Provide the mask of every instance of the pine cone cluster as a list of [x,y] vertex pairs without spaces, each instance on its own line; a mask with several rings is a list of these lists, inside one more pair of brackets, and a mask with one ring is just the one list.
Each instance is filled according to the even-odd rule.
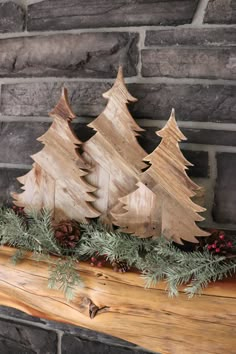
[[64,248],[71,249],[75,248],[80,238],[80,231],[79,227],[77,223],[73,221],[63,221],[54,226],[55,233],[55,237],[60,245]]
[[[92,258],[91,256],[91,261],[90,265],[93,266],[102,267],[106,264],[108,264],[107,257],[106,255],[100,255],[98,251],[97,251],[95,255]],[[127,264],[126,262],[122,261],[114,260],[111,264],[112,267],[115,272],[119,272],[124,273],[130,270],[130,268]]]
[[111,263],[111,264],[113,268],[113,269],[115,272],[119,272],[123,273],[127,272],[130,268],[127,264],[128,263],[124,262],[121,261],[116,260]]

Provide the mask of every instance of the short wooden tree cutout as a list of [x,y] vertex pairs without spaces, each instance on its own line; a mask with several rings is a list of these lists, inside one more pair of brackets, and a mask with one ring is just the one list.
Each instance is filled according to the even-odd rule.
[[97,189],[89,184],[84,178],[87,174],[88,166],[82,157],[78,153],[77,148],[81,143],[71,130],[69,124],[75,117],[68,103],[67,93],[66,89],[63,89],[61,98],[55,108],[51,111],[50,115],[54,120],[48,131],[42,136],[38,140],[44,144],[44,149],[31,157],[35,162],[30,172],[23,176],[18,178],[19,182],[23,184],[24,193],[18,194],[13,192],[14,204],[21,207],[24,207],[26,211],[33,209],[37,211],[43,208],[47,208],[52,210],[53,220],[57,222],[67,219],[73,219],[86,224],[88,218],[95,218],[101,214],[91,204],[96,198],[91,193]]
[[209,234],[198,227],[195,222],[205,219],[197,213],[205,211],[205,209],[194,203],[191,199],[199,188],[187,175],[185,171],[192,164],[186,160],[180,150],[178,142],[187,139],[178,128],[175,118],[174,110],[172,110],[171,116],[165,127],[156,133],[162,138],[160,145],[149,155],[143,159],[152,165],[141,175],[140,181],[137,185],[138,189],[126,196],[120,199],[124,206],[125,212],[118,214],[112,213],[115,219],[114,223],[121,227],[122,231],[127,232],[139,237],[143,237],[158,236],[162,235],[178,243],[182,243],[181,239],[193,242],[198,242],[195,236],[208,236]]

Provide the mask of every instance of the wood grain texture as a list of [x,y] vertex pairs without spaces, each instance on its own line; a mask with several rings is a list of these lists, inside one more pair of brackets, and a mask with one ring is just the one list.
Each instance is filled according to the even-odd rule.
[[[1,247],[0,256],[0,304],[9,306],[19,309],[29,314],[49,319],[73,324],[115,336],[137,344],[151,350],[164,354],[193,354],[198,353],[211,354],[235,354],[236,340],[235,336],[236,314],[234,310],[236,306],[236,282],[234,278],[212,284],[204,291],[202,296],[197,296],[190,300],[182,292],[178,298],[169,298],[164,290],[165,282],[146,291],[143,287],[143,281],[138,274],[129,272],[124,274],[116,273],[108,268],[94,268],[86,263],[79,263],[80,274],[85,285],[78,293],[75,300],[68,304],[61,293],[47,288],[48,268],[46,262],[36,262],[28,258],[16,266],[12,265],[9,258],[16,251],[11,248]],[[92,320],[88,310],[94,311],[94,305],[99,309],[106,307],[104,311],[98,311]]]
[[[192,242],[198,242],[195,236],[208,236],[209,234],[201,229],[196,225],[196,221],[201,221],[205,218],[197,214],[206,210],[192,201],[191,198],[195,196],[200,187],[189,178],[186,173],[187,166],[191,166],[191,163],[185,159],[179,147],[179,142],[187,139],[179,129],[176,122],[174,110],[173,109],[171,115],[165,127],[156,133],[163,139],[155,150],[149,155],[142,160],[149,162],[150,167],[143,172],[140,179],[142,183],[137,184],[138,190],[134,191],[124,198],[119,200],[124,204],[125,212],[119,214],[114,212],[115,224],[121,227],[121,231],[129,232],[136,236],[142,237],[159,236],[163,235],[167,238],[181,244],[183,239]],[[154,200],[153,193],[157,196]],[[138,207],[141,203],[144,207]]]
[[138,237],[143,238],[159,235],[161,234],[161,221],[162,211],[160,202],[158,202],[158,196],[154,193],[147,187],[141,182],[136,183],[137,190],[130,194],[122,198],[120,198],[120,202],[124,204],[123,208],[127,212],[119,213],[111,213],[114,219],[113,223],[119,226],[120,230]]
[[73,219],[86,224],[88,218],[93,218],[100,215],[90,203],[96,199],[91,193],[97,189],[84,180],[89,167],[76,150],[81,143],[74,134],[69,124],[75,117],[69,105],[66,89],[63,89],[61,98],[55,108],[51,111],[50,115],[53,119],[53,123],[47,132],[38,139],[44,146],[41,151],[31,156],[35,162],[31,171],[24,176],[18,178],[19,182],[23,184],[22,188],[24,192],[20,194],[13,193],[14,204],[21,207],[25,207],[26,212],[31,209],[38,210],[45,208],[51,209],[55,223],[67,219]]
[[136,101],[136,99],[130,95],[125,85],[123,75],[122,68],[120,67],[113,87],[102,95],[109,101],[103,112],[93,121],[88,126],[94,129],[97,133],[90,139],[84,143],[83,148],[85,152],[83,156],[87,162],[91,164],[91,173],[87,176],[87,180],[98,188],[95,194],[97,198],[94,203],[95,208],[102,213],[102,219],[107,222],[110,222],[112,218],[110,213],[111,209],[119,210],[119,202],[118,198],[126,195],[136,188],[135,185],[138,181],[141,170],[147,166],[142,160],[147,155],[138,143],[136,138],[143,129],[139,127],[127,109],[127,103]]

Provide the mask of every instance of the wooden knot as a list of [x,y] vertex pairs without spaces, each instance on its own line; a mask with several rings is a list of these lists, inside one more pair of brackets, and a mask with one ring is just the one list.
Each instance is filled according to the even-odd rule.
[[104,306],[100,308],[96,305],[94,303],[91,299],[87,298],[86,297],[86,301],[89,307],[89,316],[92,320],[96,315],[98,315],[102,313],[108,312],[110,308],[111,307],[105,306]]

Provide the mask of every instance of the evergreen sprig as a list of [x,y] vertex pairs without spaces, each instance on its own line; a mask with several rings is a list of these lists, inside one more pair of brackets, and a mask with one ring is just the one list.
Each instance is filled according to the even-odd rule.
[[28,215],[27,219],[17,215],[12,209],[0,209],[0,244],[12,246],[17,249],[12,257],[12,262],[15,264],[23,259],[27,250],[33,252],[32,257],[37,261],[49,259],[49,255],[55,255],[60,257],[51,259],[50,257],[49,276],[49,282],[48,284],[50,288],[61,289],[64,293],[67,299],[70,300],[74,297],[76,286],[81,285],[82,283],[79,277],[79,273],[75,268],[75,259],[68,256],[69,250],[63,248],[57,243],[51,223],[51,214],[47,209],[37,213],[33,211]]
[[68,257],[65,259],[59,259],[57,263],[51,264],[49,268],[49,276],[48,287],[54,289],[61,290],[64,294],[67,300],[69,301],[73,299],[75,295],[76,289],[78,287],[82,288],[83,283],[79,276],[78,270],[75,267],[76,259],[72,257]]
[[159,280],[165,278],[170,297],[178,294],[178,287],[184,284],[188,284],[184,290],[189,297],[201,292],[203,288],[207,286],[209,282],[219,280],[236,272],[236,265],[235,261],[228,261],[225,256],[220,256],[212,254],[206,249],[202,252],[186,252],[182,251],[166,240],[162,239],[159,245],[152,250],[140,264],[143,272],[144,277],[148,286],[154,284]]
[[109,228],[104,225],[94,223],[87,224],[81,225],[82,233],[80,244],[77,251],[80,259],[87,259],[99,252],[99,254],[105,256],[105,258],[111,262],[115,260],[126,262],[130,266],[135,266],[142,256],[148,252],[156,245],[157,245],[157,241],[137,238],[124,233],[120,233],[119,231],[110,230]]
[[[27,217],[27,221],[10,209],[0,209],[0,244],[13,246],[17,249],[11,260],[15,263],[23,259],[26,251],[32,251],[35,260],[49,260],[49,279],[48,286],[63,291],[68,301],[72,299],[78,286],[83,286],[76,265],[79,260],[86,260],[98,254],[112,263],[113,261],[124,262],[129,266],[137,268],[144,279],[146,287],[150,287],[159,281],[165,279],[169,295],[174,296],[178,295],[178,286],[186,284],[184,291],[190,297],[199,292],[211,282],[231,275],[236,272],[236,257],[227,258],[212,253],[206,248],[202,251],[187,252],[177,248],[174,244],[162,237],[155,239],[142,239],[110,229],[98,223],[92,223],[81,226],[81,237],[79,242],[73,250],[63,248],[56,240],[51,222],[51,214],[46,209],[39,213],[33,212]],[[49,256],[53,254],[58,256],[56,259]]]
[[224,256],[214,255],[205,248],[203,252],[198,251],[190,252],[182,251],[163,237],[156,239],[141,239],[122,233],[112,231],[101,225],[91,224],[81,226],[83,227],[83,234],[78,252],[80,257],[90,257],[94,255],[99,251],[99,255],[104,255],[110,261],[116,260],[123,262],[140,270],[145,281],[146,287],[150,287],[159,281],[165,279],[170,297],[178,295],[178,288],[180,285],[187,284],[184,290],[189,297],[201,292],[203,288],[207,286],[209,282],[215,281],[231,275],[236,272],[236,259],[229,260]]

